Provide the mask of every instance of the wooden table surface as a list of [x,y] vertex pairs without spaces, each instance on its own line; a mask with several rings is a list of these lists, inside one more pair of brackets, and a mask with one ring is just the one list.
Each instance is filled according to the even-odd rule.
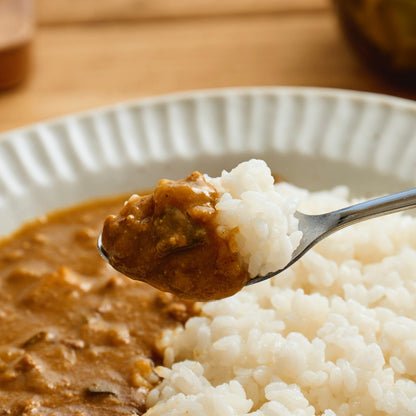
[[359,61],[341,34],[329,0],[206,0],[200,3],[193,0],[84,0],[80,3],[69,0],[39,0],[37,4],[38,25],[33,46],[33,66],[29,79],[17,88],[0,93],[0,132],[58,116],[145,96],[163,94],[177,91],[235,86],[254,86],[279,85],[331,87],[375,92],[416,99],[416,92],[394,86],[376,75]]

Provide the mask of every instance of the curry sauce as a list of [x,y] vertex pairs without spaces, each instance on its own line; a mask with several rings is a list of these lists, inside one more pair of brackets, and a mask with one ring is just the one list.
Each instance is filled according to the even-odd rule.
[[125,197],[86,204],[39,218],[21,229],[18,233],[2,241],[0,245],[0,415],[141,415],[145,410],[145,399],[148,391],[160,381],[152,368],[161,361],[156,346],[157,337],[164,328],[172,328],[182,324],[194,313],[194,303],[182,301],[169,294],[161,292],[141,282],[133,281],[118,273],[99,257],[96,247],[97,237],[105,217],[121,208]]
[[102,234],[102,246],[110,263],[115,269],[132,278],[146,282],[159,289],[170,292],[182,298],[200,301],[214,300],[230,296],[241,290],[249,279],[248,271],[242,264],[237,250],[233,250],[232,236],[229,232],[222,236],[218,229],[215,206],[219,198],[217,190],[198,172],[194,172],[185,179],[176,181],[163,179],[150,195],[132,195],[118,215],[109,216],[105,221]]

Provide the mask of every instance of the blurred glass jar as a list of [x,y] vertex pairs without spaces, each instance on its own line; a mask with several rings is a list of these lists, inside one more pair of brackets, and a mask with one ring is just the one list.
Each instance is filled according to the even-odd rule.
[[362,57],[377,70],[401,83],[412,86],[416,86],[416,0],[333,0],[339,18],[348,38]]
[[0,0],[0,88],[8,88],[17,84],[25,79],[29,70],[30,52],[30,43],[32,39],[34,30],[34,0]]

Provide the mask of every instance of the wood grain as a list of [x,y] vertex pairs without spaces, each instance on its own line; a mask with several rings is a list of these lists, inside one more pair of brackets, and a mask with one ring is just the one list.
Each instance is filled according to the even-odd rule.
[[217,16],[274,12],[279,12],[329,9],[329,0],[107,0],[103,1],[91,0],[76,1],[76,8],[73,0],[38,0],[37,6],[39,23],[44,24],[115,21],[181,17],[210,16]]
[[277,12],[273,13],[145,20],[119,23],[113,22],[90,24],[57,24],[40,26],[33,47],[33,70],[29,80],[18,88],[0,94],[0,131],[70,113],[145,96],[187,90],[223,87],[281,85],[331,87],[377,92],[416,99],[416,93],[401,89],[388,83],[366,68],[351,51],[341,35],[335,17],[330,9],[289,13]]

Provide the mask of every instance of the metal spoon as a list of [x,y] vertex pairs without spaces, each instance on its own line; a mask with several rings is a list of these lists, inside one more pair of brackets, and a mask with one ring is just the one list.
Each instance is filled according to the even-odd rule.
[[294,252],[291,259],[287,265],[278,271],[271,272],[263,276],[258,276],[248,281],[246,285],[251,285],[268,279],[284,271],[298,260],[310,249],[321,240],[338,230],[352,224],[371,218],[399,211],[416,207],[416,188],[382,197],[360,203],[335,211],[318,215],[307,215],[297,211],[295,215],[299,222],[299,228],[303,234],[300,244]]
[[[300,244],[294,252],[291,259],[286,266],[279,270],[249,280],[246,285],[251,285],[268,279],[282,272],[288,268],[299,259],[310,249],[321,240],[338,230],[352,224],[371,218],[399,211],[416,207],[416,188],[409,190],[381,197],[360,203],[335,211],[318,215],[308,215],[297,211],[295,215],[299,221],[299,228],[303,234]],[[108,256],[102,245],[101,233],[97,242],[98,251],[106,262],[110,262]]]

